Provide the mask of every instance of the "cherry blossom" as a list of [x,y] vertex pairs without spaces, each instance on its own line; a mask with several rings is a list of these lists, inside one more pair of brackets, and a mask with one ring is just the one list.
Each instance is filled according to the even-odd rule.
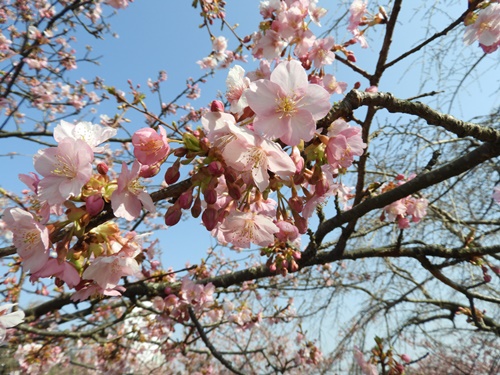
[[32,273],[30,277],[30,281],[33,282],[37,281],[40,278],[50,277],[54,276],[65,282],[69,288],[73,288],[78,285],[81,279],[79,274],[75,267],[65,261],[61,262],[55,258],[50,258],[44,265],[41,269],[37,271]]
[[61,141],[57,147],[53,147],[39,151],[34,157],[34,168],[44,177],[39,183],[39,196],[41,200],[47,201],[50,205],[59,204],[71,197],[76,197],[80,195],[82,187],[89,181],[92,173],[92,163],[94,159],[94,155],[90,146],[85,141],[78,139],[66,138]]
[[117,134],[117,130],[107,126],[102,126],[97,124],[93,124],[89,122],[80,122],[73,124],[62,120],[54,129],[54,139],[59,143],[65,139],[68,138],[75,140],[79,140],[80,139],[86,142],[92,149],[94,153],[101,153],[105,151],[107,147],[98,147],[101,143],[105,142]]
[[160,135],[153,128],[142,128],[135,132],[132,137],[132,143],[134,146],[134,155],[141,164],[150,166],[162,162],[167,156],[170,150],[170,145],[169,147],[166,130],[161,126],[159,127]]
[[274,242],[274,234],[279,232],[279,228],[274,224],[270,218],[255,212],[248,212],[232,211],[220,226],[219,229],[221,235],[227,243],[232,243],[234,246],[242,248],[249,248],[251,243],[261,246],[268,246]]
[[332,64],[335,58],[335,54],[331,50],[335,44],[334,37],[328,37],[324,39],[317,39],[314,43],[309,53],[309,59],[313,62],[315,67],[318,69],[322,68],[323,66]]
[[255,134],[251,130],[239,129],[235,139],[228,143],[224,149],[223,155],[227,163],[237,170],[244,171],[250,171],[252,175],[253,181],[260,191],[264,191],[269,186],[269,177],[268,170],[274,173],[283,179],[290,179],[296,169],[293,160],[282,150],[280,145],[265,139]]
[[476,20],[471,24],[467,26],[463,38],[465,44],[469,45],[476,41],[478,41],[480,45],[486,53],[494,52],[500,44],[500,4],[496,3],[493,3],[483,9],[479,10]]
[[141,165],[138,161],[134,161],[130,172],[125,162],[122,163],[122,168],[117,183],[117,189],[111,194],[111,204],[115,216],[123,218],[130,221],[139,216],[143,205],[146,210],[151,212],[155,212],[155,207],[151,198],[144,188],[138,181]]
[[3,218],[8,228],[13,234],[13,242],[18,254],[23,258],[23,267],[32,272],[36,272],[42,268],[46,263],[49,257],[49,251],[50,245],[48,229],[34,218],[32,214],[19,208],[9,208],[4,211]]
[[254,130],[270,138],[279,138],[287,145],[296,145],[302,140],[307,141],[311,140],[316,129],[316,122],[327,114],[330,108],[329,95],[325,89],[318,85],[308,83],[306,72],[298,61],[281,62],[272,73],[269,80],[260,80],[252,83],[246,94],[248,104],[256,114],[254,122]]
[[95,281],[102,289],[112,289],[116,287],[122,277],[135,275],[136,273],[140,271],[140,266],[134,258],[122,253],[118,253],[120,254],[108,256],[101,256],[94,259],[88,268],[84,272],[82,276],[85,279]]
[[331,167],[335,169],[342,167],[343,168],[348,168],[352,163],[354,159],[354,156],[361,156],[366,146],[361,137],[361,128],[357,127],[351,127],[344,119],[336,119],[331,125],[328,130],[328,135],[330,138],[328,141],[326,151],[328,161]]
[[234,113],[238,113],[242,111],[247,105],[246,97],[242,93],[248,88],[250,83],[250,79],[244,76],[245,70],[241,66],[237,65],[229,70],[226,82],[227,89],[226,94],[227,99],[231,105],[230,111]]

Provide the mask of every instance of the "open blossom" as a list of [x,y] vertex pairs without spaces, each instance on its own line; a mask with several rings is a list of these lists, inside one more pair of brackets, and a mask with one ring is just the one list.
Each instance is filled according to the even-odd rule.
[[0,306],[0,344],[4,340],[7,328],[11,328],[23,322],[25,315],[22,310],[18,310],[14,312],[10,313],[6,313],[6,311],[12,308],[16,304],[6,304]]
[[223,151],[223,155],[227,163],[238,171],[250,171],[254,182],[260,191],[264,191],[269,185],[269,178],[268,169],[283,179],[291,178],[295,172],[296,168],[294,163],[290,156],[282,150],[281,146],[276,143],[263,138],[246,129],[237,129],[236,138],[227,144]]
[[146,210],[151,212],[155,212],[155,206],[149,194],[145,191],[143,186],[138,182],[141,165],[138,161],[135,161],[132,166],[130,172],[125,162],[122,163],[122,169],[117,182],[118,185],[116,190],[111,194],[111,204],[115,216],[123,218],[129,221],[139,217],[143,205]]
[[308,83],[307,73],[298,61],[281,62],[272,73],[270,80],[261,80],[253,82],[245,94],[249,105],[256,114],[254,122],[254,130],[270,138],[279,138],[286,144],[291,146],[299,144],[301,140],[307,141],[311,140],[316,129],[316,122],[327,114],[330,108],[329,93],[319,85]]
[[262,58],[266,59],[271,60],[280,56],[283,50],[287,46],[287,42],[282,39],[280,34],[273,30],[269,29],[263,34],[258,33],[254,34],[254,46],[252,50],[252,55],[256,58]]
[[274,242],[274,234],[279,232],[279,228],[273,222],[271,218],[254,212],[248,212],[232,211],[229,215],[219,227],[219,233],[227,243],[232,243],[234,246],[242,248],[249,248],[251,243],[261,246],[268,246]]
[[351,127],[347,122],[342,119],[337,119],[330,125],[328,132],[329,139],[326,150],[327,159],[332,168],[348,168],[352,163],[355,156],[361,156],[366,145],[362,140],[361,133],[361,129],[358,127]]
[[96,154],[104,151],[106,147],[97,147],[102,143],[116,135],[117,131],[116,129],[106,126],[102,126],[97,124],[93,124],[89,122],[78,122],[76,125],[62,120],[54,129],[54,138],[58,143],[69,137],[74,140],[84,140],[92,149]]
[[87,280],[94,280],[102,289],[112,289],[116,287],[123,276],[131,276],[139,272],[141,268],[136,260],[132,257],[127,256],[124,252],[117,253],[119,254],[108,256],[100,256],[93,260],[90,266],[83,273],[82,277]]
[[132,137],[132,143],[134,146],[134,155],[141,164],[146,165],[153,165],[163,161],[167,156],[170,150],[168,142],[166,130],[161,126],[159,127],[160,135],[153,128],[142,128],[135,132]]
[[335,53],[331,50],[335,44],[334,38],[330,36],[324,39],[317,39],[314,43],[310,52],[309,53],[309,59],[313,62],[315,67],[318,69],[322,68],[323,66],[332,64],[335,58]]
[[38,173],[44,177],[38,184],[40,200],[47,201],[50,205],[61,204],[72,196],[79,196],[81,192],[82,187],[89,181],[92,174],[92,163],[94,159],[94,155],[91,148],[85,141],[66,138],[61,141],[57,147],[52,147],[38,151],[38,154],[34,156],[34,166]]
[[30,277],[30,281],[34,282],[40,278],[52,277],[53,276],[58,278],[65,282],[69,286],[67,287],[73,288],[80,283],[80,276],[77,270],[69,263],[65,261],[61,262],[55,258],[51,258],[45,264],[43,268],[33,273]]
[[4,211],[3,219],[6,224],[8,229],[13,232],[13,243],[16,248],[18,254],[22,257],[24,269],[33,272],[40,270],[46,263],[49,257],[49,247],[50,249],[49,233],[47,228],[34,219],[32,214],[19,208],[9,208]]
[[246,97],[242,95],[244,91],[248,88],[250,83],[250,79],[244,76],[245,75],[245,71],[241,66],[237,65],[230,69],[226,80],[226,84],[227,88],[226,97],[231,105],[230,111],[234,113],[238,113],[242,111],[247,105]]
[[485,8],[480,10],[474,23],[466,27],[465,33],[463,37],[464,43],[468,45],[472,44],[474,41],[478,41],[480,45],[486,53],[494,52],[500,44],[500,3],[493,4],[493,3]]

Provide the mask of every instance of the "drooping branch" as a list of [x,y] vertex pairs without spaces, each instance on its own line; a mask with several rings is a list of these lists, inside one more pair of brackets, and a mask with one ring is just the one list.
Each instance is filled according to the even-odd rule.
[[321,121],[320,126],[327,126],[336,119],[342,117],[349,118],[354,110],[363,106],[376,106],[384,108],[392,113],[403,113],[417,116],[423,119],[430,125],[434,125],[439,126],[460,137],[471,137],[484,142],[490,142],[495,143],[500,141],[500,131],[492,128],[469,122],[461,121],[450,115],[443,114],[420,102],[399,99],[395,98],[392,94],[379,92],[377,93],[363,92],[356,90],[351,90],[341,102]]

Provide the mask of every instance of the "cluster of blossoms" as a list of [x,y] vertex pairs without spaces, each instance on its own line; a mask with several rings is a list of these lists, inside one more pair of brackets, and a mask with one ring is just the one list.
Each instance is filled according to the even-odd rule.
[[469,45],[477,41],[482,49],[485,53],[491,53],[497,50],[500,45],[500,5],[498,1],[491,1],[487,2],[481,2],[478,6],[477,12],[470,12],[465,21],[466,29],[463,38],[465,44]]
[[[127,220],[133,220],[139,216],[143,207],[151,212],[156,210],[151,198],[139,181],[142,176],[150,176],[166,158],[169,151],[164,129],[160,129],[160,135],[150,128],[138,130],[132,139],[137,159],[130,169],[124,162],[116,180],[108,176],[109,167],[103,162],[94,163],[94,154],[105,152],[107,147],[99,146],[117,133],[115,129],[85,122],[74,124],[63,121],[53,130],[58,146],[40,150],[34,157],[34,167],[39,174],[20,175],[21,180],[27,184],[33,195],[31,199],[33,213],[19,208],[9,208],[4,211],[3,220],[13,235],[13,242],[23,262],[23,268],[31,273],[30,280],[34,281],[46,277],[55,277],[77,291],[73,300],[83,300],[94,294],[120,295],[119,281],[122,277],[136,275],[141,269],[136,257],[142,252],[141,237],[132,232],[123,236],[115,223],[104,223],[86,232],[86,225],[104,209],[106,203],[110,203],[115,216]],[[62,238],[55,239],[50,236],[72,222]],[[67,220],[48,224],[50,217],[67,214]],[[80,240],[76,245],[73,241],[74,235]]]
[[[410,227],[410,222],[417,223],[425,216],[427,212],[428,200],[425,198],[420,198],[409,196],[396,201],[385,207],[384,208],[380,220],[386,220],[397,223],[400,229],[406,229]],[[397,175],[394,182],[390,182],[381,188],[382,193],[401,185],[415,177],[415,175],[411,175],[407,178],[403,175]]]
[[[184,210],[189,210],[222,245],[230,244],[236,249],[260,246],[271,270],[283,274],[299,270],[300,236],[307,231],[308,221],[317,207],[331,197],[336,197],[340,211],[349,209],[353,189],[342,183],[342,177],[366,148],[360,129],[341,118],[318,127],[318,121],[325,117],[331,108],[330,95],[344,92],[346,85],[324,72],[324,67],[332,63],[335,51],[346,51],[344,46],[336,46],[331,38],[317,40],[307,26],[306,17],[317,23],[324,12],[315,1],[262,1],[261,11],[269,27],[254,36],[253,55],[275,61],[262,60],[257,70],[246,73],[242,66],[235,66],[228,72],[226,98],[230,107],[227,112],[222,102],[214,101],[209,111],[201,116],[202,127],[195,130],[187,127],[180,140],[181,146],[172,150],[165,128],[158,126],[139,129],[131,138],[135,160],[130,164],[122,163],[120,174],[111,171],[112,160],[98,161],[94,154],[107,153],[108,148],[102,144],[117,134],[116,128],[84,122],[73,124],[63,121],[53,129],[57,146],[41,150],[34,156],[34,168],[39,174],[19,175],[32,192],[30,211],[12,207],[4,211],[4,222],[13,233],[13,241],[32,282],[47,277],[55,277],[57,286],[64,284],[76,290],[72,300],[84,300],[94,295],[119,296],[123,290],[119,283],[122,277],[147,275],[149,271],[141,268],[142,238],[134,232],[122,234],[115,223],[107,222],[89,225],[101,212],[112,210],[115,217],[130,221],[139,217],[143,210],[155,213],[154,202],[141,183],[141,179],[156,176],[168,157],[174,158],[164,177],[166,184],[173,184],[181,177],[180,166],[191,164],[190,184],[165,212],[165,225],[177,225]],[[385,208],[385,215],[403,228],[425,216],[426,200],[407,197]],[[365,6],[355,1],[351,9],[351,29],[378,23],[367,18]],[[169,309],[185,317],[187,304],[197,306],[190,297],[180,295],[165,302]],[[217,37],[213,44],[215,59],[226,59],[227,40]],[[284,48],[293,48],[298,59],[278,60]],[[114,7],[122,9],[128,2],[107,1]],[[273,35],[281,41],[278,48],[271,49]],[[167,78],[163,72],[156,83],[151,82],[151,89]],[[64,214],[68,219],[49,223],[50,219]],[[134,98],[141,95],[134,91]]]

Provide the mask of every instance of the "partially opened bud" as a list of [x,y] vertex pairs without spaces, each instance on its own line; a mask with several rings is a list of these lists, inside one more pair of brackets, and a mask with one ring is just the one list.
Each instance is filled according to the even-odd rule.
[[221,101],[217,100],[213,100],[210,107],[211,112],[224,112],[224,105]]

